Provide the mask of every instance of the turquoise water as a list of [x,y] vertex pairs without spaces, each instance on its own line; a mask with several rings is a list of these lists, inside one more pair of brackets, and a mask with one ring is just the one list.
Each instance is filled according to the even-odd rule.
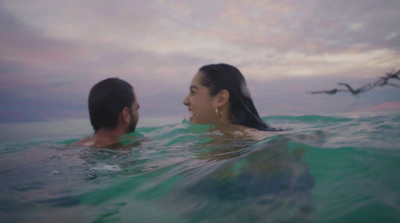
[[400,113],[382,115],[310,116],[269,116],[263,118],[274,127],[291,128],[291,131],[272,136],[260,141],[239,140],[211,130],[209,125],[190,125],[184,120],[140,120],[137,132],[124,137],[123,141],[126,146],[124,150],[94,149],[71,146],[67,144],[92,133],[87,120],[52,121],[39,123],[20,123],[0,124],[0,222],[400,222]]

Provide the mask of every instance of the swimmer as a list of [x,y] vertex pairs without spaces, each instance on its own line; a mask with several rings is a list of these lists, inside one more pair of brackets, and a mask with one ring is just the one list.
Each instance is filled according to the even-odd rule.
[[99,82],[93,86],[89,94],[88,105],[91,124],[94,130],[94,134],[77,142],[72,144],[75,145],[93,147],[106,147],[120,143],[120,137],[128,133],[134,132],[139,118],[138,110],[140,106],[136,97],[133,87],[127,82],[117,78],[109,78]]
[[244,77],[236,67],[226,64],[212,64],[201,67],[192,80],[189,89],[189,93],[184,100],[183,104],[188,107],[190,115],[190,123],[195,124],[212,124],[223,131],[232,133],[231,135],[241,136],[254,135],[258,130],[265,131],[275,131],[280,130],[271,127],[261,119],[254,105]]

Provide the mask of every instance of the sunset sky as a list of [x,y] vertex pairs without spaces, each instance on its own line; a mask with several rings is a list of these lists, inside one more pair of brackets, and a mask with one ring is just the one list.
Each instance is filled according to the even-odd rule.
[[118,77],[129,82],[134,86],[141,108],[140,113],[142,117],[187,116],[187,110],[182,102],[187,93],[191,79],[201,66],[213,63],[228,63],[240,69],[246,78],[256,106],[262,115],[338,114],[342,112],[400,110],[400,88],[386,86],[377,88],[358,96],[343,93],[335,95],[310,95],[308,91],[334,89],[340,81],[356,87],[375,81],[386,73],[400,68],[400,0],[242,0],[238,1],[222,0],[182,1],[152,0],[84,0],[55,1],[51,0],[0,0],[0,122],[34,121],[51,119],[88,118],[87,105],[88,92],[95,83],[108,77]]

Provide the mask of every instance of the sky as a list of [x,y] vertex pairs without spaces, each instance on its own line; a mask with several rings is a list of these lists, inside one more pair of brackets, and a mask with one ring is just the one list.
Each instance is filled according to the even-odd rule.
[[393,87],[380,87],[356,96],[345,93],[333,95],[310,95],[309,91],[334,89],[340,81],[356,87],[375,81],[386,73],[400,68],[400,0],[259,0],[220,0],[185,1],[181,0],[129,0],[72,0],[64,1],[42,0],[0,0],[0,122],[15,122],[78,118],[88,118],[87,99],[91,86],[107,77],[118,77],[131,83],[135,89],[141,108],[139,112],[141,117],[188,117],[187,108],[181,103],[188,92],[191,79],[201,66],[216,63],[226,63],[236,66],[245,77],[256,107],[262,116],[277,115],[338,114],[347,112],[400,110],[400,89]]

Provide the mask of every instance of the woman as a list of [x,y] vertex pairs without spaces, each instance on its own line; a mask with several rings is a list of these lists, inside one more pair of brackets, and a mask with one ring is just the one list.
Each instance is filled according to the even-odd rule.
[[190,122],[193,124],[233,124],[238,127],[245,127],[267,131],[277,131],[278,129],[272,128],[261,119],[253,103],[244,78],[240,71],[236,67],[226,64],[212,64],[201,67],[198,72],[193,78],[190,87],[190,92],[183,102],[188,108],[190,115],[191,113]]

